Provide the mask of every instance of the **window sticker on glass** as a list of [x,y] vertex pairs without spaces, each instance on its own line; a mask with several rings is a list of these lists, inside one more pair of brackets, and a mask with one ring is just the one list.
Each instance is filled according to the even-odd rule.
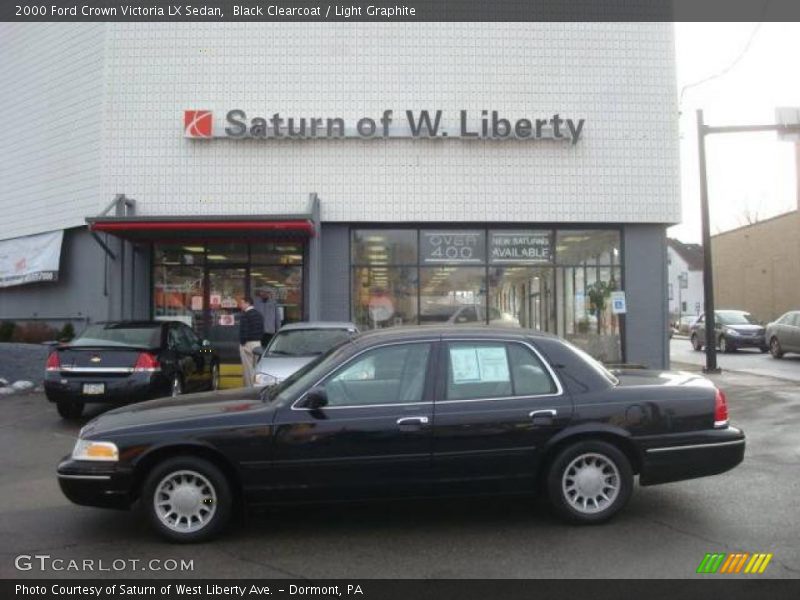
[[495,382],[510,381],[510,376],[505,348],[501,347],[486,347],[450,348],[450,360],[453,376],[453,383],[457,384],[475,382]]
[[506,354],[505,347],[480,347],[476,349],[482,382],[491,382],[510,381],[510,376]]

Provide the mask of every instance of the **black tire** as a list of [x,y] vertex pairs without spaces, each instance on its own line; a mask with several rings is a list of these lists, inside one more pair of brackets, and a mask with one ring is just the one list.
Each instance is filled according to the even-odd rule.
[[692,348],[696,351],[702,351],[703,347],[703,345],[700,341],[696,333],[691,335],[691,342]]
[[211,380],[209,386],[209,391],[215,391],[219,389],[220,377],[220,371],[219,364],[213,363],[211,370]]
[[783,357],[784,353],[777,337],[772,337],[770,340],[769,349],[772,356],[776,359],[780,359]]
[[[186,455],[167,459],[157,465],[149,472],[142,488],[141,505],[151,525],[159,535],[170,541],[180,543],[194,543],[208,540],[222,532],[230,519],[232,513],[233,499],[229,482],[220,469],[212,463],[202,458]],[[170,506],[163,503],[169,499],[160,492],[165,481],[174,476],[188,478],[188,473],[204,478],[213,492],[215,500],[199,502],[198,507],[213,507],[213,511],[207,522],[200,527],[189,531],[180,531],[180,523],[170,527],[162,519],[170,520],[160,515],[156,506],[158,498],[167,511]],[[187,518],[187,526],[197,527],[201,522],[193,525]],[[204,486],[195,486],[199,489],[206,490]]]
[[81,417],[85,406],[83,402],[74,400],[59,400],[56,404],[59,415],[65,419],[77,419]]
[[[633,472],[630,462],[623,452],[613,445],[602,441],[587,440],[575,443],[561,450],[551,463],[547,476],[548,495],[552,506],[558,515],[569,522],[583,524],[597,524],[609,520],[625,506],[630,498],[633,486]],[[575,474],[575,463],[580,464],[582,456],[589,475],[589,485],[593,485],[592,478],[596,476],[592,471],[592,460],[594,460],[594,470],[606,479],[602,485],[599,481],[594,482],[602,487],[602,494],[609,493],[611,483],[616,482],[616,494],[607,506],[601,507],[595,498],[593,508],[577,509],[573,502],[580,504],[581,495],[576,490],[573,495],[568,491],[570,478],[569,473]],[[615,474],[611,468],[600,468],[611,464],[616,470]],[[576,480],[572,480],[577,490]],[[608,488],[601,486],[608,483]]]

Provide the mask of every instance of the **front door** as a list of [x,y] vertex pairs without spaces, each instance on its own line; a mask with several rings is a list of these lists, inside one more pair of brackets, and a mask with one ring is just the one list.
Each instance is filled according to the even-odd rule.
[[568,424],[572,417],[572,401],[542,358],[528,344],[514,341],[465,340],[443,343],[439,363],[439,384],[436,391],[434,423],[433,466],[440,492],[460,493],[518,491],[531,489],[541,455],[541,450],[549,439]]
[[327,405],[318,409],[301,408],[303,396],[292,406],[282,407],[276,416],[272,464],[267,491],[273,500],[316,499],[353,499],[428,494],[431,481],[432,400],[431,363],[433,342],[411,342],[376,347],[359,354],[337,369],[320,384],[327,398]]

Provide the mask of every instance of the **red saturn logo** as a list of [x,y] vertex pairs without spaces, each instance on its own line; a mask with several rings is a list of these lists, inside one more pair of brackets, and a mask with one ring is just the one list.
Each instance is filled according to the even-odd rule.
[[184,127],[185,137],[194,138],[212,138],[212,112],[208,110],[184,110]]

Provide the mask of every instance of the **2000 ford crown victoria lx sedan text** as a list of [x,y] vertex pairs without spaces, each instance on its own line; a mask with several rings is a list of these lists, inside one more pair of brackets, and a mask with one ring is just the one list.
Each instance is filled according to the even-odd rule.
[[636,371],[611,374],[586,354],[556,337],[530,331],[483,328],[413,328],[371,332],[344,342],[279,384],[260,391],[245,389],[150,401],[105,413],[85,426],[72,454],[57,467],[61,488],[74,503],[126,509],[139,499],[154,528],[171,540],[188,542],[207,538],[223,529],[238,501],[253,504],[451,494],[528,492],[544,486],[557,512],[573,522],[596,523],[610,518],[628,502],[636,473],[642,486],[726,472],[743,461],[745,437],[741,430],[729,426],[725,396],[706,379],[683,373]]

